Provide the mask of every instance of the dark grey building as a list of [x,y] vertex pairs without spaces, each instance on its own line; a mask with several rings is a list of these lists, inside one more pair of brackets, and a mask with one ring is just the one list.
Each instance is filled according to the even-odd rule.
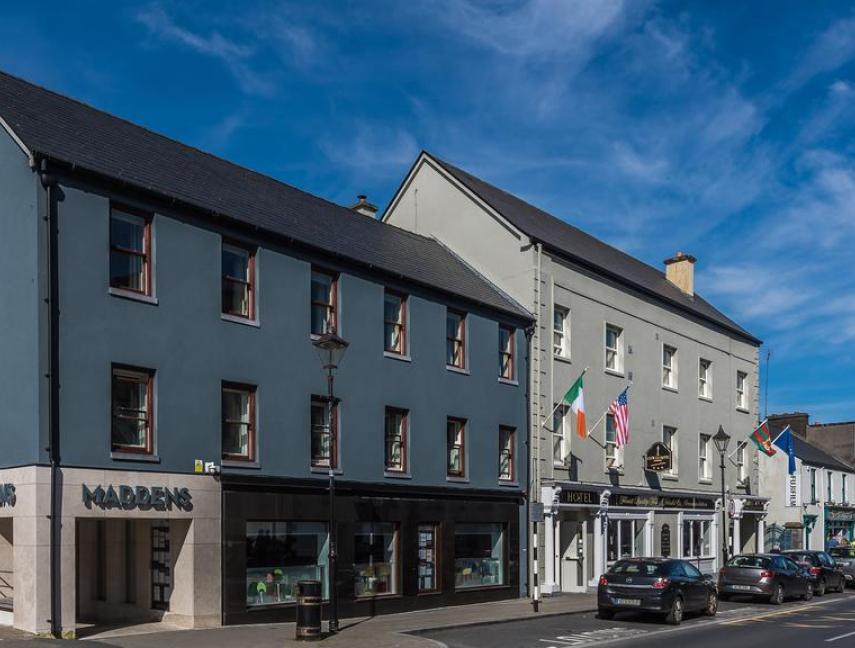
[[[76,622],[156,617],[191,626],[293,619],[294,583],[301,578],[328,579],[327,478],[331,470],[337,483],[338,587],[341,614],[367,614],[520,596],[524,589],[527,426],[526,399],[528,312],[435,240],[398,229],[11,76],[0,73],[0,356],[0,444],[0,568],[7,571],[5,598],[16,626],[36,633],[52,627],[73,633]],[[332,331],[350,343],[337,374],[333,401],[312,342]]]

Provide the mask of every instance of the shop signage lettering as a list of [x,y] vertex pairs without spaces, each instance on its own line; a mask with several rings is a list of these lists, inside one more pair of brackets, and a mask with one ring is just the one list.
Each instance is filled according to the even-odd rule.
[[826,518],[830,521],[845,521],[850,522],[855,521],[855,509],[838,509],[828,508]]
[[801,507],[800,478],[798,471],[787,476],[785,489],[786,487],[785,497],[786,507]]
[[759,512],[765,511],[764,500],[747,499],[742,500],[743,504],[743,511]]
[[117,487],[109,485],[105,488],[100,485],[93,489],[84,484],[82,488],[82,501],[87,508],[94,506],[103,509],[115,509],[130,510],[134,509],[163,511],[175,508],[185,511],[193,510],[192,496],[188,488],[155,486],[151,487],[121,485]]
[[599,505],[599,499],[597,493],[590,491],[584,491],[562,490],[560,494],[560,502],[566,504],[587,505],[591,505],[595,506]]
[[[654,494],[610,494],[609,501],[609,507],[627,507],[677,509],[714,510],[714,500],[687,496],[669,496]],[[562,490],[560,494],[560,503],[572,505],[593,506],[600,506],[599,492],[583,490]]]
[[0,508],[7,506],[14,507],[16,503],[16,490],[14,485],[9,483],[5,484],[0,484]]
[[655,442],[647,451],[644,456],[644,469],[648,471],[660,472],[671,470],[672,466],[672,452],[663,442]]

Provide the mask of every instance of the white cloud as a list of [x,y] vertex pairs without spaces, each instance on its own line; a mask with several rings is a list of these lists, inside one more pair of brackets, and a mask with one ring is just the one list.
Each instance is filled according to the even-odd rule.
[[414,137],[408,132],[402,129],[364,121],[355,124],[350,137],[325,138],[321,143],[321,149],[330,161],[343,167],[357,170],[362,177],[379,176],[398,176],[401,169],[412,163],[420,149]]
[[801,87],[817,76],[834,71],[855,57],[855,17],[847,17],[834,22],[817,37],[800,58],[800,62],[794,69],[784,84],[788,91],[792,91]]

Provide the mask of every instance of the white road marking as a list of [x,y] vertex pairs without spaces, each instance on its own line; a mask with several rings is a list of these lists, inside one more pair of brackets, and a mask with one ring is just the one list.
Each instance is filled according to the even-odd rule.
[[552,644],[560,644],[563,646],[581,646],[587,644],[610,640],[627,638],[644,634],[647,634],[647,630],[636,628],[614,627],[613,628],[585,631],[568,635],[562,635],[547,639],[538,639],[540,642]]
[[841,639],[853,636],[855,636],[855,631],[848,633],[831,638],[825,640],[825,642],[833,642],[838,640]]

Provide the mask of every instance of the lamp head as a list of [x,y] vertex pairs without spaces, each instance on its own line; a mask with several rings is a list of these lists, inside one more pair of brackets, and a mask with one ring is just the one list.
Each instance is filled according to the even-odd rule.
[[326,332],[312,342],[324,369],[333,370],[339,366],[342,360],[349,343],[334,332]]
[[716,434],[714,435],[713,440],[717,450],[720,454],[724,454],[727,450],[728,445],[730,440],[730,435],[726,434],[721,424]]

